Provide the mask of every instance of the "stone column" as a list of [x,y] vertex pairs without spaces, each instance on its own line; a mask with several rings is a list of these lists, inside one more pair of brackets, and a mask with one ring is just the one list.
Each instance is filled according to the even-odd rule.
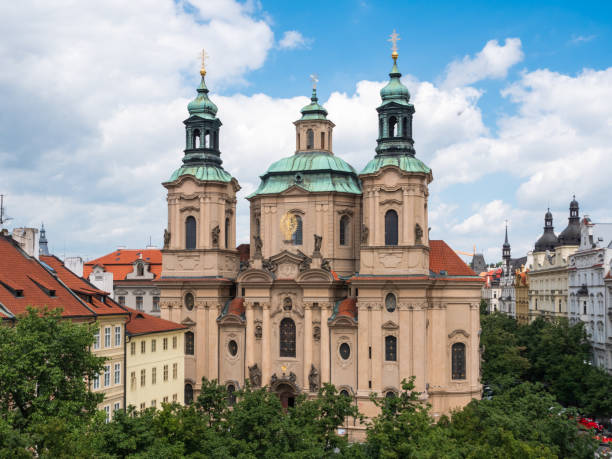
[[471,387],[479,385],[480,371],[480,353],[478,332],[480,328],[480,320],[479,303],[470,304],[470,328],[467,333],[470,333],[470,348],[468,370],[469,371],[468,378]]
[[195,319],[196,323],[195,344],[196,372],[196,383],[199,387],[202,378],[206,373],[206,366],[208,359],[208,347],[206,341],[206,335],[205,330],[207,310],[204,304],[199,304],[196,301],[195,310],[196,315]]
[[411,324],[412,320],[412,312],[406,304],[399,304],[399,322],[398,345],[398,351],[397,356],[399,364],[399,376],[398,387],[401,387],[401,381],[404,379],[409,380],[413,373],[412,367],[413,363],[410,353],[412,336]]
[[305,391],[309,391],[309,383],[308,378],[312,362],[312,346],[313,342],[312,321],[312,304],[310,303],[305,304],[304,331],[304,344],[303,349],[304,349],[303,381],[302,385]]
[[409,204],[409,192],[407,187],[402,187],[403,200],[402,219],[402,231],[401,229],[399,244],[402,245],[414,244],[413,238],[410,231],[410,224],[411,210]]
[[372,389],[380,393],[383,389],[382,384],[382,367],[383,363],[382,344],[382,312],[380,304],[376,304],[371,311],[372,335],[372,340],[371,344],[372,348],[372,373],[371,377],[372,381]]
[[368,329],[368,310],[366,305],[358,302],[359,319],[358,322],[358,334],[357,338],[358,342],[358,384],[357,389],[362,394],[367,394],[369,377],[369,353],[368,349],[370,345]]
[[440,302],[435,304],[431,311],[430,331],[429,335],[431,338],[430,342],[431,346],[430,353],[432,362],[436,362],[435,366],[429,370],[428,381],[435,389],[446,387],[447,376],[449,372],[448,358],[447,351],[448,337],[446,331],[446,315],[447,313],[446,304]]
[[384,245],[384,231],[383,227],[381,223],[381,213],[378,208],[379,204],[379,191],[375,189],[374,193],[374,197],[371,202],[373,207],[372,212],[374,215],[374,222],[373,235],[370,229],[370,237],[374,236],[374,240],[372,245]]
[[[255,332],[254,313],[253,304],[250,302],[245,302],[246,310],[246,366],[252,366],[256,362],[255,347]],[[247,375],[248,373],[248,367],[247,370]]]
[[422,304],[415,307],[413,314],[412,351],[412,359],[414,363],[415,390],[421,392],[425,391],[428,352],[427,354],[427,341],[426,314],[427,312],[426,305]]
[[321,361],[321,367],[320,371],[321,379],[321,383],[330,382],[330,334],[328,324],[328,319],[330,315],[330,303],[321,303]]
[[[208,355],[209,359],[208,374],[208,380],[218,379],[218,327],[216,320],[218,313],[218,309],[216,304],[212,304],[208,311]],[[218,382],[221,384],[224,382],[220,381]]]
[[262,386],[268,385],[271,375],[271,351],[270,347],[271,339],[270,312],[270,304],[267,303],[262,304],[263,310],[263,321],[262,328],[263,326],[262,347]]
[[198,238],[198,248],[208,248],[209,246],[206,239],[208,232],[206,228],[207,224],[206,205],[204,196],[200,196],[199,201],[200,208],[199,215],[199,223],[198,228],[199,230],[197,234]]

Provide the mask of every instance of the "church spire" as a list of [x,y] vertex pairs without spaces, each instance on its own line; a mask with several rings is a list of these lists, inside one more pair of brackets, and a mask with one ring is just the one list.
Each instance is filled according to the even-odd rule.
[[39,255],[49,255],[48,246],[48,242],[46,236],[46,231],[43,223],[42,222],[41,226],[39,242]]
[[508,240],[508,226],[506,221],[505,232],[505,239],[502,252],[503,258],[507,263],[510,259],[511,255],[511,247]]

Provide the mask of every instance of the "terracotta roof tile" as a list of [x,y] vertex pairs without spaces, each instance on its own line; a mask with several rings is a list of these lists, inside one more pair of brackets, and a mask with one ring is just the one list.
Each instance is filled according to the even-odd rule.
[[337,311],[336,316],[345,316],[357,321],[357,298],[353,297],[349,297],[340,301],[337,307]]
[[239,297],[231,300],[228,307],[227,312],[227,314],[232,314],[237,316],[241,316],[246,313],[245,312],[244,299],[243,297]]
[[100,265],[108,272],[112,272],[114,277],[114,281],[121,280],[125,280],[127,274],[133,272],[133,263],[137,261],[142,255],[142,259],[149,264],[149,270],[155,275],[154,279],[158,279],[161,275],[162,259],[161,249],[119,249],[111,253],[85,263],[83,277],[88,278],[95,266]]
[[446,274],[450,276],[476,276],[476,274],[443,240],[429,240],[430,248],[429,257],[430,271],[439,274],[443,271],[446,271]]
[[179,330],[187,329],[188,327],[178,323],[156,317],[140,311],[130,311],[128,320],[126,323],[126,332],[131,336]]

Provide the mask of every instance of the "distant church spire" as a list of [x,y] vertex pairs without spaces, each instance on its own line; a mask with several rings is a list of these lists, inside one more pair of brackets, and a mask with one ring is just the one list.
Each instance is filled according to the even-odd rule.
[[505,260],[509,260],[511,256],[511,247],[508,240],[508,226],[506,221],[505,232],[505,240],[503,246],[503,250],[502,252],[504,261]]
[[39,242],[39,254],[42,255],[49,255],[48,246],[48,242],[46,236],[46,231],[43,223],[42,222],[41,226]]

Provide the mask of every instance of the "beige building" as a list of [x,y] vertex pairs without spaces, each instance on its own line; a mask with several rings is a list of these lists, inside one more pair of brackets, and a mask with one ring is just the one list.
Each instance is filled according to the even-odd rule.
[[133,406],[141,410],[151,407],[160,409],[163,403],[184,403],[184,365],[185,361],[184,342],[185,326],[144,313],[135,311],[130,313],[130,318],[126,325],[127,336],[126,355],[126,406]]
[[516,318],[519,324],[529,324],[529,297],[528,293],[529,289],[529,283],[528,270],[526,270],[525,265],[515,272],[515,282],[516,308]]
[[284,406],[291,406],[299,393],[314,395],[323,382],[333,382],[341,392],[354,398],[365,415],[376,414],[368,395],[374,392],[387,397],[399,392],[401,380],[416,376],[416,386],[437,416],[480,396],[479,307],[481,280],[444,242],[428,240],[428,186],[433,178],[431,170],[415,156],[412,135],[413,108],[407,88],[401,83],[395,55],[389,83],[382,89],[376,154],[360,174],[333,152],[333,123],[327,119],[327,112],[318,102],[315,89],[296,126],[296,153],[273,163],[262,177],[261,185],[250,196],[250,259],[240,263],[235,241],[236,194],[240,185],[220,165],[218,108],[209,100],[203,71],[197,98],[189,104],[190,117],[185,121],[187,142],[183,164],[164,185],[168,191],[168,227],[162,252],[161,297],[161,316],[189,327],[185,337],[185,403],[200,390],[202,377],[218,380],[232,391],[242,387],[248,378],[253,386],[266,386],[279,395]]
[[558,237],[554,233],[552,213],[548,210],[545,215],[544,233],[537,241],[533,252],[527,256],[531,263],[528,267],[529,271],[529,320],[533,321],[537,316],[552,317],[563,317],[568,318],[568,290],[569,258],[578,248],[580,240],[579,208],[575,198],[570,204],[570,213],[568,225]]

